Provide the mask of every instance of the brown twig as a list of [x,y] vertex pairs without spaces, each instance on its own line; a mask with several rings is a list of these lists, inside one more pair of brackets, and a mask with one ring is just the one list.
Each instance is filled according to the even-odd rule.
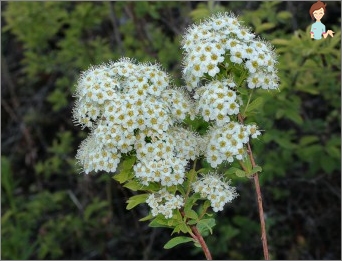
[[264,256],[265,260],[269,260],[269,256],[267,240],[266,229],[264,217],[264,215],[262,203],[262,199],[260,187],[259,182],[258,173],[255,173],[253,176],[255,187],[257,195],[258,206],[259,210],[259,215],[261,227],[262,237],[261,237],[263,248]]
[[[205,255],[207,260],[212,260],[212,257],[209,249],[205,241],[202,236],[198,230],[196,226],[190,226],[191,229],[193,233],[189,233],[194,240],[200,244],[203,251]],[[180,211],[181,214],[184,218],[185,214],[184,211]]]
[[212,257],[208,247],[207,246],[202,236],[198,230],[196,226],[191,226],[191,228],[195,235],[197,239],[203,250],[207,260],[212,260]]
[[[264,214],[262,202],[262,196],[259,181],[258,174],[260,173],[256,172],[253,176],[257,198],[259,215],[261,228],[261,232],[262,236],[261,237],[263,249],[264,257],[265,260],[269,260],[269,254],[267,240],[266,228]],[[247,144],[247,152],[248,154],[253,168],[256,166],[251,147],[249,141]],[[244,119],[242,115],[238,114],[238,118],[241,124],[243,124]]]

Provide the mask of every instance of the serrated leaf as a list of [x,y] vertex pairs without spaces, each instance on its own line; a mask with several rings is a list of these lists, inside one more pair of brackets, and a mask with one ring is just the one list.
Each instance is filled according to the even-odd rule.
[[181,236],[177,236],[179,237],[175,237],[171,239],[164,245],[164,249],[170,249],[180,244],[189,242],[193,241],[194,242],[193,238],[189,237]]
[[145,203],[147,198],[150,195],[146,193],[147,194],[142,194],[133,196],[128,199],[127,202],[128,203],[126,209],[129,210],[142,203]]

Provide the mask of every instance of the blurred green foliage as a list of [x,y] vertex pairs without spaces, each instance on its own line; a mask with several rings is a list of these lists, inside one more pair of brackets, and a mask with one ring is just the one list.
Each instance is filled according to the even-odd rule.
[[[185,250],[188,245],[180,246],[173,250],[164,250],[163,245],[168,241],[171,231],[151,228],[138,220],[148,214],[148,207],[141,206],[126,212],[126,200],[134,194],[119,186],[108,174],[80,175],[74,158],[77,147],[86,134],[72,124],[71,118],[74,85],[79,73],[90,66],[125,56],[135,58],[139,61],[158,61],[174,76],[176,85],[181,85],[181,57],[180,46],[181,34],[189,24],[218,11],[233,11],[258,34],[275,45],[279,61],[280,91],[270,92],[258,90],[253,98],[262,97],[263,102],[257,113],[248,117],[247,121],[257,123],[264,131],[263,136],[252,144],[257,163],[263,170],[261,179],[270,251],[272,259],[340,259],[340,223],[340,177],[341,165],[340,111],[341,63],[340,2],[329,2],[323,23],[335,32],[335,37],[313,42],[309,37],[311,19],[293,11],[293,2],[160,2],[2,2],[2,113],[1,204],[2,208],[1,231],[1,258],[6,259],[178,259],[177,249],[183,250],[182,259],[204,258],[198,249]],[[228,173],[240,195],[234,203],[218,214],[213,234],[207,237],[209,247],[215,259],[251,259],[262,258],[257,209],[252,182]],[[308,11],[312,2],[296,3],[296,10]],[[195,121],[193,127],[202,131],[207,126]],[[222,166],[220,171],[225,173],[229,166]]]

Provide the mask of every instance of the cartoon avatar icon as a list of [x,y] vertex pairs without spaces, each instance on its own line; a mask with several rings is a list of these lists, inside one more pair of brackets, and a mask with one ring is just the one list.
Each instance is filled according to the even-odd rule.
[[325,26],[321,21],[321,20],[324,15],[326,11],[326,4],[325,4],[319,0],[317,2],[312,5],[309,11],[310,15],[313,20],[316,20],[316,22],[312,24],[310,33],[312,38],[316,40],[322,39],[322,35],[325,39],[329,34],[332,38],[334,32],[331,30],[326,31],[326,27]]

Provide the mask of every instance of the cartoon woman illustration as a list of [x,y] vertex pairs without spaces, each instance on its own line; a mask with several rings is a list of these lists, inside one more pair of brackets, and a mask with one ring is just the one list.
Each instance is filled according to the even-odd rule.
[[314,21],[316,18],[316,22],[312,24],[310,33],[312,38],[316,40],[322,39],[322,35],[325,39],[329,34],[332,38],[334,32],[331,30],[326,31],[326,27],[325,26],[321,21],[321,20],[324,15],[326,11],[326,4],[325,4],[319,0],[317,2],[312,5],[309,11],[311,17]]

